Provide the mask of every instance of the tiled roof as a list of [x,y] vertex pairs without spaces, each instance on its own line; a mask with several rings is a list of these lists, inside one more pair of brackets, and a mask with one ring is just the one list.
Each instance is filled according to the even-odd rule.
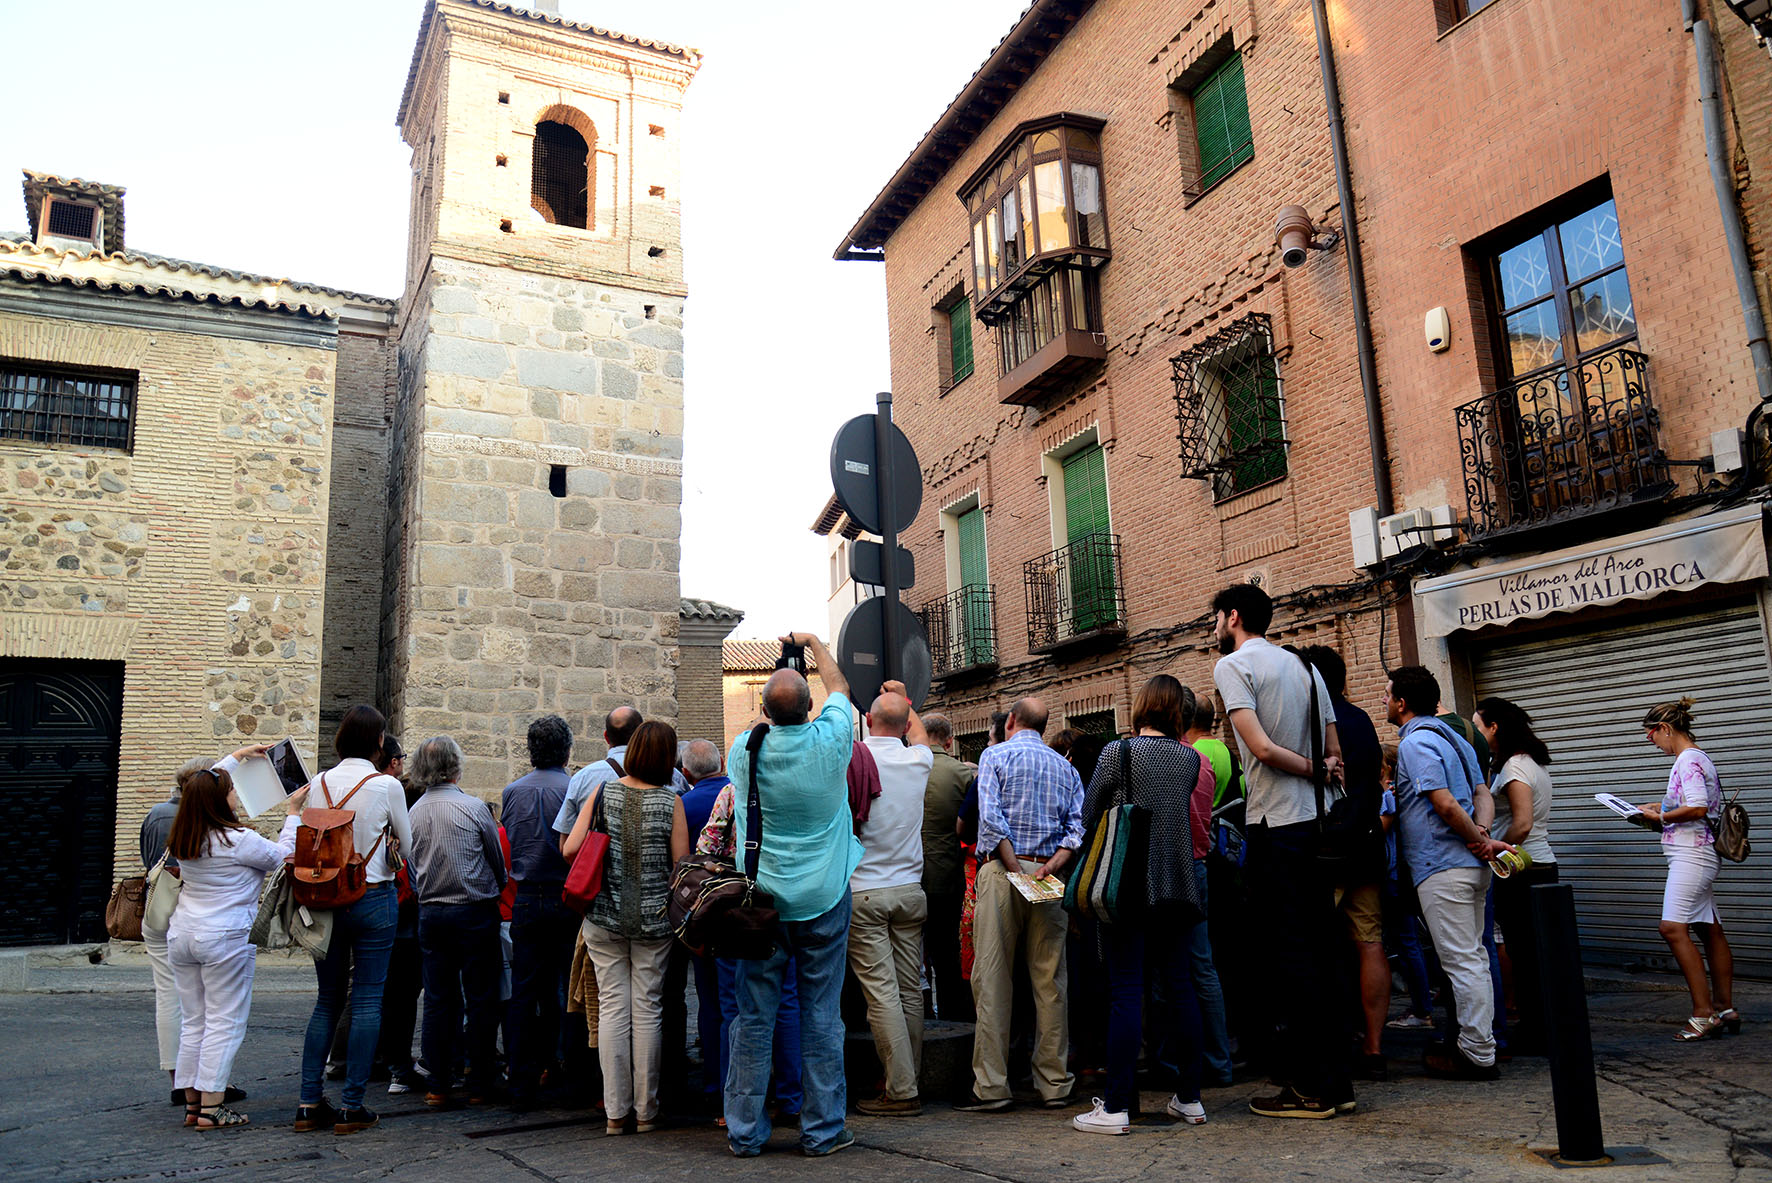
[[1033,0],[1014,25],[922,139],[839,245],[833,257],[838,260],[879,260],[887,239],[929,194],[1075,24],[1092,6],[1095,0]]
[[[392,308],[397,302],[394,298],[376,296],[282,277],[270,276],[184,260],[141,251],[102,252],[95,250],[87,252],[64,252],[75,258],[98,256],[160,269],[262,286],[276,285],[300,291],[335,297],[351,302]],[[57,248],[36,248],[31,233],[0,232],[0,253],[6,252],[9,244],[30,248],[33,253]]]
[[709,600],[681,597],[680,602],[680,618],[712,621],[724,623],[729,621],[736,625],[744,618],[744,613],[740,610]]
[[[459,0],[459,2],[487,10],[543,23],[679,58],[692,68],[699,68],[701,56],[699,51],[659,40],[644,39],[597,26],[567,20],[556,14],[541,13],[493,0]],[[418,76],[422,53],[439,0],[427,0],[403,92],[396,123],[403,126]]]
[[834,493],[828,499],[810,528],[816,535],[827,536],[835,532],[850,540],[858,538],[862,532],[861,527],[844,511]]
[[124,223],[123,200],[126,191],[125,187],[75,178],[64,178],[51,174],[25,169],[23,190],[27,226],[35,229],[44,193],[52,190],[73,194],[98,204],[103,212],[104,246],[107,251],[114,252],[122,250],[124,242]]
[[167,298],[224,307],[256,308],[289,313],[319,320],[332,319],[333,313],[325,307],[306,303],[271,302],[260,299],[199,292],[158,284],[103,279],[96,277],[76,276],[21,267],[5,258],[4,244],[0,244],[0,278],[55,285]]
[[[776,662],[781,655],[781,642],[777,640],[754,639],[730,640],[722,642],[722,661],[724,670],[728,672],[768,672],[774,670]],[[809,651],[806,656],[809,673],[817,668]]]

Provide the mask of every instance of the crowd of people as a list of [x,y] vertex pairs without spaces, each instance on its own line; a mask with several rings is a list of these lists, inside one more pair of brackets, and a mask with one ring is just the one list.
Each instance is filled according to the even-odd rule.
[[[758,1155],[778,1124],[795,1124],[803,1153],[822,1156],[851,1145],[845,1030],[865,1020],[879,1067],[855,1111],[884,1118],[919,1115],[926,1017],[972,1026],[971,1081],[953,1108],[977,1114],[1011,1109],[1022,1073],[1045,1109],[1084,1108],[1079,1079],[1099,1078],[1100,1093],[1071,1123],[1081,1133],[1127,1134],[1140,1110],[1141,1069],[1178,1123],[1206,1123],[1202,1093],[1258,1071],[1274,1082],[1248,1105],[1260,1117],[1329,1118],[1356,1112],[1355,1081],[1387,1079],[1384,1031],[1442,1026],[1423,1061],[1435,1077],[1492,1081],[1510,1056],[1545,1054],[1548,1037],[1530,887],[1557,881],[1549,752],[1523,709],[1501,697],[1482,698],[1469,721],[1447,710],[1435,675],[1418,665],[1386,670],[1381,714],[1397,736],[1388,743],[1347,691],[1347,665],[1334,649],[1271,644],[1272,600],[1255,585],[1233,585],[1213,599],[1218,659],[1209,691],[1158,673],[1138,692],[1125,738],[1048,730],[1048,707],[1030,695],[993,718],[991,741],[974,763],[959,758],[948,719],[921,715],[893,681],[857,716],[842,671],[815,635],[782,638],[811,652],[829,693],[817,714],[806,678],[783,667],[763,687],[760,718],[727,751],[621,706],[605,718],[605,757],[571,773],[572,729],[556,715],[534,720],[526,736],[532,770],[503,788],[463,785],[463,750],[446,734],[423,740],[410,762],[374,707],[352,707],[333,741],[337,762],[292,797],[275,841],[239,820],[231,777],[260,747],[188,764],[141,828],[144,865],[166,864],[181,884],[168,927],[143,933],[154,966],[159,1053],[188,1126],[207,1131],[247,1124],[230,1071],[249,1024],[255,949],[249,940],[266,878],[293,856],[307,809],[344,810],[366,887],[357,901],[303,921],[325,930],[293,1129],[348,1134],[376,1125],[367,1088],[422,1089],[427,1107],[599,1098],[609,1136],[654,1130],[666,1101],[685,1101],[722,1126],[735,1156]],[[1649,710],[1643,733],[1674,761],[1665,798],[1642,809],[1660,833],[1669,868],[1660,929],[1689,985],[1693,1010],[1677,1038],[1694,1041],[1738,1030],[1729,947],[1714,901],[1721,788],[1686,699]],[[779,915],[772,952],[730,959],[687,949],[668,918],[673,868],[692,854],[746,863]],[[1113,859],[1114,908],[1070,906],[1049,885],[1101,871]],[[602,857],[600,886],[581,917],[566,888],[577,861]],[[692,979],[700,1079],[688,1079],[688,982]],[[1393,959],[1409,1004],[1391,1017]]]

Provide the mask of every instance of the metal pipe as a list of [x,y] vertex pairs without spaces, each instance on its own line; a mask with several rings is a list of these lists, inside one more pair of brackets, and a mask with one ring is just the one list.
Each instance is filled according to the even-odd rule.
[[1696,19],[1690,0],[1683,0],[1683,14],[1691,31],[1695,47],[1706,152],[1747,332],[1747,343],[1753,362],[1760,402],[1772,402],[1772,345],[1768,341],[1766,323],[1756,287],[1736,197],[1722,115],[1715,46],[1708,21]]
[[883,652],[882,681],[903,679],[901,642],[898,617],[900,589],[895,559],[898,539],[894,490],[892,396],[890,391],[878,392],[875,432],[875,472],[881,531],[881,575],[883,586]]
[[1363,262],[1354,196],[1347,154],[1339,89],[1324,0],[1313,0],[1313,13],[1343,227],[1358,358],[1369,435],[1370,457],[1378,514],[1389,517],[1395,510],[1366,293]]

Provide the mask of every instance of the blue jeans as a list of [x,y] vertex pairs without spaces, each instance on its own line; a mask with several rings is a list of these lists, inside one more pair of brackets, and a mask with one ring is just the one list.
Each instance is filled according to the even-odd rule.
[[[774,1091],[779,1116],[798,1115],[803,1109],[803,1063],[801,1039],[801,1015],[794,958],[789,957],[785,966],[773,1040]],[[730,1071],[731,1029],[738,1015],[737,983],[740,961],[721,958],[716,967],[721,1015],[717,1037],[721,1088]]]
[[1428,966],[1421,944],[1419,928],[1412,888],[1407,888],[1407,895],[1394,880],[1385,885],[1386,922],[1400,969],[1411,999],[1410,1012],[1423,1018],[1432,1018],[1432,1005]]
[[316,962],[318,995],[304,1039],[300,1104],[317,1105],[323,1098],[323,1080],[327,1054],[339,1016],[344,1011],[348,997],[351,1019],[342,1102],[348,1108],[361,1108],[380,1034],[382,997],[398,919],[395,885],[391,881],[370,886],[364,897],[350,907],[336,910],[327,956]]
[[[425,998],[421,1043],[433,1093],[448,1094],[457,1059],[465,1058],[470,1072],[470,1092],[480,1094],[495,1083],[496,1067],[494,1057],[502,960],[500,948],[500,914],[496,899],[470,903],[421,903],[418,924]],[[465,1043],[463,1028],[463,996],[466,1000]]]
[[[1173,1091],[1183,1101],[1199,1101],[1201,1076],[1200,1014],[1191,973],[1193,933],[1181,930],[1182,921],[1160,913],[1138,923],[1105,925],[1102,929],[1109,1002],[1105,1100],[1108,1112],[1128,1112],[1137,1102],[1136,1067],[1143,1036],[1142,1011],[1145,983],[1160,984],[1163,1000],[1159,1016],[1164,1050],[1174,1059]],[[1189,927],[1203,929],[1203,922]]]
[[772,1046],[788,959],[794,958],[799,997],[804,1092],[800,1145],[813,1153],[829,1149],[844,1130],[847,1099],[844,1059],[845,1028],[839,1008],[846,966],[851,900],[847,888],[832,909],[810,920],[781,922],[780,945],[770,958],[738,962],[735,987],[738,1013],[730,1038],[731,1059],[724,1100],[729,1143],[734,1152],[746,1156],[760,1152],[772,1129],[765,1107],[772,1060]]
[[1499,1051],[1504,1051],[1508,1048],[1505,985],[1498,947],[1494,938],[1495,918],[1495,899],[1494,890],[1495,880],[1492,875],[1485,900],[1483,943],[1489,957],[1494,1003],[1494,1018],[1492,1030]]
[[563,904],[559,884],[547,884],[531,890],[520,886],[512,907],[512,982],[505,1027],[511,1091],[519,1098],[535,1091],[542,1071],[559,1057],[567,980],[581,918]]
[[[1203,921],[1192,927],[1189,936],[1192,983],[1197,997],[1202,1029],[1200,1040],[1206,1076],[1215,1083],[1229,1083],[1233,1073],[1224,995],[1214,961],[1207,923]],[[1202,912],[1208,912],[1208,873],[1205,859],[1195,859],[1196,880]]]

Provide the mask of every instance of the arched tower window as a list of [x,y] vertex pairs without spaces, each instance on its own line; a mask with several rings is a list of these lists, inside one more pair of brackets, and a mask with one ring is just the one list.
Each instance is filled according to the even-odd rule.
[[533,156],[531,206],[549,223],[583,229],[589,229],[589,163],[590,147],[584,135],[568,124],[544,119],[536,125]]

